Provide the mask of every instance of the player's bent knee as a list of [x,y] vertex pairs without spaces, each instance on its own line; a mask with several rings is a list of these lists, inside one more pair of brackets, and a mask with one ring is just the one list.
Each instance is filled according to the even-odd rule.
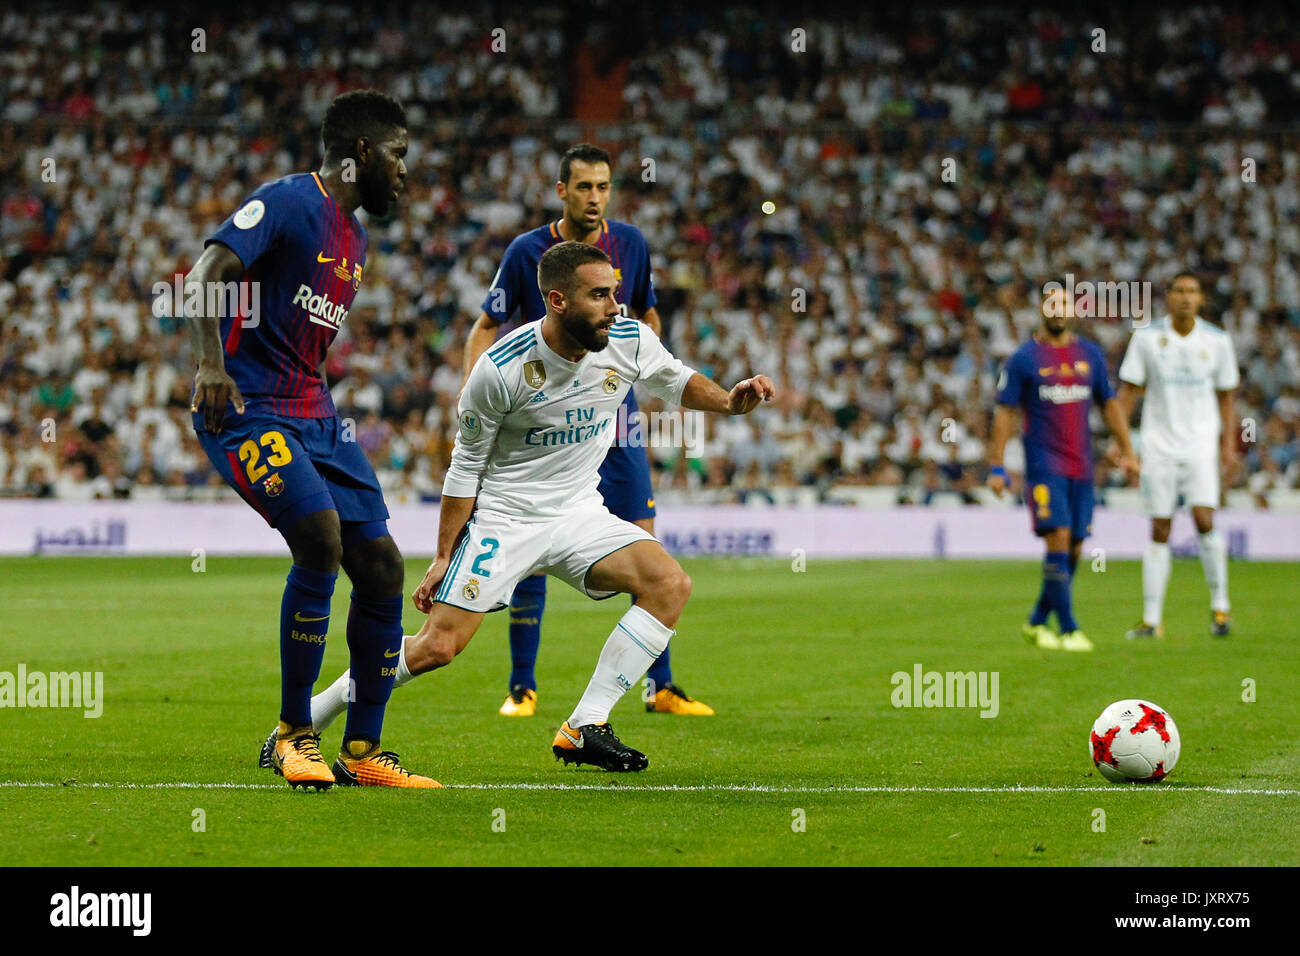
[[659,592],[667,601],[680,610],[688,602],[693,586],[692,578],[678,565],[674,571],[663,579],[658,588]]
[[336,513],[332,511],[323,511],[305,517],[282,532],[289,546],[296,564],[316,570],[327,572],[337,571],[342,561],[343,549],[339,525]]

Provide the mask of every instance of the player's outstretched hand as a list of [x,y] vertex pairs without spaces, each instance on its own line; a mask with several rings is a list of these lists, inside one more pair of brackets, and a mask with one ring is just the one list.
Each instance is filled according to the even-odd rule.
[[432,599],[447,572],[450,562],[450,558],[440,558],[433,561],[421,583],[413,593],[412,598],[417,609],[423,613],[427,614],[431,611],[433,603]]
[[733,387],[728,396],[729,412],[734,415],[746,415],[760,404],[775,397],[775,389],[771,380],[766,375],[758,375],[740,382]]
[[244,400],[237,385],[225,370],[201,365],[195,375],[195,392],[191,407],[192,412],[203,410],[205,428],[214,433],[219,433],[223,427],[227,404],[232,401],[238,414],[244,414],[245,408]]

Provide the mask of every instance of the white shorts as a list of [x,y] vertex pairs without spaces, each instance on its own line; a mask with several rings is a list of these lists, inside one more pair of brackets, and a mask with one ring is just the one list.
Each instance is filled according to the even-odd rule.
[[1171,518],[1177,508],[1180,494],[1187,507],[1218,508],[1220,493],[1219,462],[1216,457],[1185,460],[1147,458],[1142,460],[1140,482],[1146,515],[1153,518]]
[[527,519],[492,511],[476,511],[452,556],[448,571],[432,600],[483,614],[507,607],[518,581],[538,571],[548,573],[598,601],[619,592],[590,590],[584,582],[590,568],[606,556],[637,541],[657,539],[640,527],[612,515],[602,504],[584,506],[560,518]]

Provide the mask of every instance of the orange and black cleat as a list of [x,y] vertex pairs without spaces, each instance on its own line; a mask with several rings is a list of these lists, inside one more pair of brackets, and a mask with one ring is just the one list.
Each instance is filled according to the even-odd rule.
[[398,754],[380,750],[379,744],[363,740],[347,741],[333,765],[334,778],[340,786],[381,786],[401,788],[442,788],[441,784],[431,778],[414,774],[401,767]]
[[554,738],[552,750],[557,760],[563,760],[566,765],[571,763],[593,765],[610,772],[637,772],[648,768],[648,758],[642,753],[623,744],[614,734],[608,722],[584,725],[574,729],[565,721]]
[[319,747],[320,737],[310,725],[295,728],[281,721],[273,735],[274,741],[269,739],[263,753],[269,760],[269,767],[285,779],[292,788],[303,790],[327,790],[335,783],[335,777],[321,755]]

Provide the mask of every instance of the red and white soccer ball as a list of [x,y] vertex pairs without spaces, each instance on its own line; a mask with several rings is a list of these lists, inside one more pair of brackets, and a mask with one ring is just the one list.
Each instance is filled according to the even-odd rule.
[[1104,778],[1112,782],[1154,783],[1163,780],[1173,769],[1179,757],[1181,744],[1178,730],[1172,718],[1161,708],[1147,701],[1128,699],[1113,703],[1104,710],[1094,723],[1090,737],[1090,751],[1095,765]]

